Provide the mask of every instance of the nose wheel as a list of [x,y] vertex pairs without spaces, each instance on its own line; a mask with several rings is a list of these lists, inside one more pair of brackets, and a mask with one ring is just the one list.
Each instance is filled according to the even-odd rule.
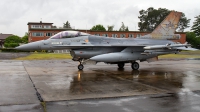
[[78,60],[80,64],[78,65],[78,69],[81,70],[83,70],[84,67],[82,63],[83,63],[83,59],[79,59],[81,60]]
[[133,70],[138,70],[139,68],[139,64],[137,62],[133,62],[131,66]]
[[83,70],[84,66],[81,64],[79,64],[78,67],[79,70]]

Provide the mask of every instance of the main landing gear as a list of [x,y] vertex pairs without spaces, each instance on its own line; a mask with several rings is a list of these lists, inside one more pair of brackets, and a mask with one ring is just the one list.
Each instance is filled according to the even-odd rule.
[[118,67],[119,69],[123,69],[125,64],[123,63],[118,63]]
[[[138,70],[139,68],[139,63],[135,62],[134,61],[131,65],[131,68],[134,70]],[[119,63],[117,63],[119,69],[123,69],[125,64],[126,63],[121,62]]]
[[134,70],[138,70],[139,68],[139,64],[137,62],[133,62],[131,65],[132,69]]

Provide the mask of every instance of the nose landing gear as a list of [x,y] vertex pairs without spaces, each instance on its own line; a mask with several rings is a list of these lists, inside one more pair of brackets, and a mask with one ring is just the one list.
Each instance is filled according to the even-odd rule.
[[83,70],[84,67],[82,63],[83,63],[83,59],[80,59],[79,61],[80,65],[79,63],[78,68],[80,70]]
[[83,64],[80,63],[78,66],[79,71],[80,70],[83,70],[84,67]]

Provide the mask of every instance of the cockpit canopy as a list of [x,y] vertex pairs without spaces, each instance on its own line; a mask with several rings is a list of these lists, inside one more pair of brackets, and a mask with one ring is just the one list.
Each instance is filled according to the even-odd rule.
[[60,32],[56,34],[49,38],[52,39],[58,39],[69,38],[83,36],[87,36],[91,34],[89,34],[77,31],[64,31]]

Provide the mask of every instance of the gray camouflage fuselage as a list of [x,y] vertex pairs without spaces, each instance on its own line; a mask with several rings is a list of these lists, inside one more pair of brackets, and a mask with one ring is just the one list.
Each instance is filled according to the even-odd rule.
[[[167,40],[146,39],[130,38],[119,38],[105,37],[90,35],[88,36],[83,36],[71,38],[55,39],[49,39],[35,42],[20,46],[18,49],[25,50],[33,50],[31,51],[38,50],[54,50],[65,49],[69,49],[71,50],[71,54],[74,60],[87,59],[89,59],[94,60],[99,62],[101,61],[109,63],[126,62],[134,61],[139,60],[145,60],[156,56],[159,55],[171,53],[176,53],[177,51],[173,49],[168,49],[150,50],[146,50],[142,47],[154,45],[159,45],[174,44],[174,42]],[[143,52],[147,52],[150,54],[146,55],[140,53],[145,53]],[[97,57],[94,56],[99,56]]]

